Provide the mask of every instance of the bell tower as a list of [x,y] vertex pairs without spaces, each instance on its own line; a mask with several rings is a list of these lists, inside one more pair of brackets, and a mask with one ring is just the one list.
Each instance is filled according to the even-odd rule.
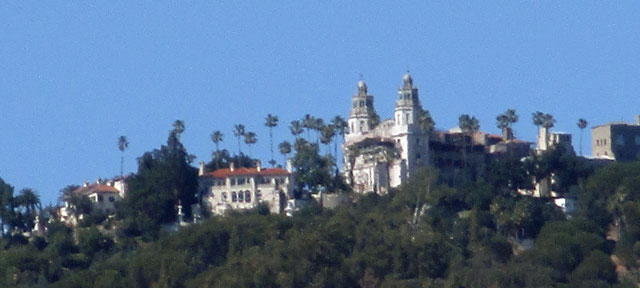
[[370,118],[375,114],[375,110],[373,106],[373,96],[368,94],[366,83],[362,80],[359,80],[357,87],[357,93],[352,96],[352,108],[348,120],[349,132],[346,136],[346,140],[354,139],[367,133],[371,130]]
[[413,80],[408,71],[403,77],[403,85],[398,90],[398,98],[394,112],[394,120],[396,125],[406,126],[417,123],[418,115],[422,109],[422,107],[418,95],[418,89],[413,86]]

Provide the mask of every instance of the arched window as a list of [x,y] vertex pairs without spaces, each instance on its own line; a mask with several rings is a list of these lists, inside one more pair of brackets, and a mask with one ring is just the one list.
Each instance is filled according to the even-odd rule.
[[251,202],[251,198],[250,191],[246,190],[248,191],[245,191],[245,202],[249,203]]
[[234,190],[232,193],[232,202],[237,202],[237,194]]
[[244,202],[244,195],[243,191],[239,191],[238,194],[238,202]]
[[223,202],[227,202],[227,192],[222,192],[221,195],[221,201]]
[[363,131],[364,127],[364,121],[360,121],[360,131]]

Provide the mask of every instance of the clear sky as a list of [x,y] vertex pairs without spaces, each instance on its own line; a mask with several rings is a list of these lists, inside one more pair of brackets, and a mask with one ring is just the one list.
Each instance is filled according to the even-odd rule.
[[[225,133],[223,147],[237,152],[237,144],[231,133],[233,125],[240,122],[259,135],[252,155],[269,160],[268,130],[263,125],[267,112],[280,116],[280,125],[274,132],[276,143],[291,138],[287,123],[308,113],[327,119],[337,115],[348,116],[351,98],[361,74],[375,98],[375,107],[382,118],[390,118],[403,74],[409,69],[419,90],[423,106],[431,112],[440,130],[455,127],[460,113],[478,116],[482,130],[497,133],[495,115],[514,107],[522,118],[515,126],[516,137],[533,141],[537,132],[531,121],[531,113],[537,110],[553,114],[557,120],[555,130],[573,133],[576,150],[579,146],[578,117],[597,125],[610,121],[631,121],[640,111],[640,3],[629,1],[258,1],[53,1],[0,1],[0,176],[19,190],[28,186],[40,192],[43,203],[55,202],[61,187],[119,175],[120,153],[115,142],[120,135],[127,136],[131,144],[125,155],[125,172],[137,171],[136,157],[165,143],[172,122],[178,118],[187,122],[183,140],[187,150],[206,162],[215,146],[208,138],[213,129]],[[585,131],[584,150],[590,154],[589,131]]]

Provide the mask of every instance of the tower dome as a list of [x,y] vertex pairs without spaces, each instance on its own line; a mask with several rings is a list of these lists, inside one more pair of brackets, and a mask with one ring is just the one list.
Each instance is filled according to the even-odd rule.
[[361,79],[358,83],[358,91],[363,91],[361,92],[367,93],[367,87],[366,83],[362,80]]
[[407,72],[403,77],[403,81],[405,86],[412,85],[413,83],[412,77],[411,76],[409,72]]

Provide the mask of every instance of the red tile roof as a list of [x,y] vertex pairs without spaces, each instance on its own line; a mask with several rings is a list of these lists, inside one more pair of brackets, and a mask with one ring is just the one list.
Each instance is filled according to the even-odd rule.
[[231,176],[246,176],[251,175],[274,176],[280,175],[284,176],[292,174],[285,169],[279,168],[263,168],[258,172],[257,168],[247,168],[241,167],[243,168],[235,168],[233,172],[229,168],[219,169],[212,172],[206,173],[203,175],[215,178],[225,178]]
[[111,186],[102,184],[92,184],[85,187],[81,187],[75,190],[75,193],[80,194],[105,193],[119,193],[119,191],[115,188]]

